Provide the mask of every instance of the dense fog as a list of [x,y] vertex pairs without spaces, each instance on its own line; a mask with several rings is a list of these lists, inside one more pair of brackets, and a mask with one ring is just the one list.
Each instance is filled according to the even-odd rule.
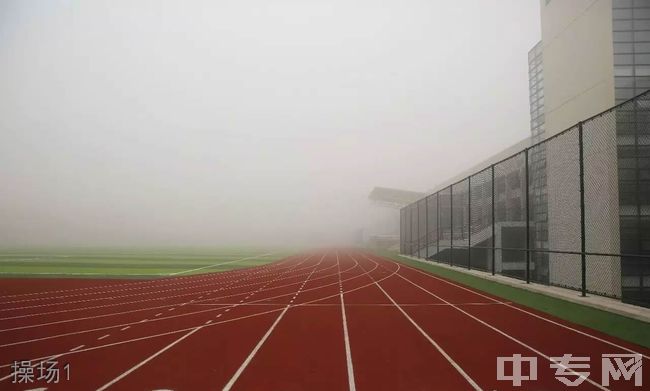
[[375,185],[424,191],[529,135],[527,52],[540,39],[539,0],[377,1],[332,0],[210,1],[15,1],[0,1],[0,246],[136,245],[349,244],[369,214],[368,194]]

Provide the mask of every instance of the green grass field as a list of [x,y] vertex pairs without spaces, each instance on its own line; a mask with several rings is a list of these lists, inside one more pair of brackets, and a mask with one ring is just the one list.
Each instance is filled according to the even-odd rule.
[[197,274],[211,272],[217,272],[241,268],[257,266],[277,261],[291,255],[293,251],[285,249],[277,249],[226,247],[222,248],[173,248],[163,249],[159,248],[143,249],[90,248],[30,249],[0,249],[0,277],[88,277],[139,278]]
[[425,263],[416,261],[388,252],[376,252],[379,254],[418,269],[424,270],[436,275],[491,294],[513,302],[533,308],[549,314],[605,333],[646,347],[650,347],[650,328],[648,324],[642,321],[579,304],[503,284],[436,265],[435,263]]

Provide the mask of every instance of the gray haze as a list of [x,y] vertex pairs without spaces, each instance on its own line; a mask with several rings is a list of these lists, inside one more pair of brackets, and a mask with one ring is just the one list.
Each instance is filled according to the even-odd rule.
[[539,0],[379,1],[332,0],[198,1],[5,1],[0,2],[0,245],[182,245],[334,243],[348,241],[368,213],[367,194],[376,185],[425,191],[529,134],[527,52],[540,38]]

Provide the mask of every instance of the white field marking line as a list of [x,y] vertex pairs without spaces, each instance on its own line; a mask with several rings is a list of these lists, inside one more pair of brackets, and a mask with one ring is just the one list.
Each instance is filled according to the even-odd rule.
[[[180,280],[184,277],[164,280],[167,284],[156,284],[153,288],[158,289],[162,288],[179,287],[174,289],[166,289],[159,291],[153,291],[149,290],[143,293],[130,294],[122,297],[128,297],[136,295],[144,295],[156,292],[165,292],[175,290],[177,291],[196,287],[197,282],[208,282],[211,284],[204,284],[200,286],[210,286],[227,281],[233,277],[223,278],[218,274],[207,276],[203,275],[199,278],[189,281],[174,281]],[[108,296],[105,294],[118,293],[123,293],[126,291],[149,289],[153,286],[137,286],[139,287],[126,288],[102,291],[98,291],[54,296],[42,297],[26,299],[8,301],[0,303],[0,305],[49,300],[60,300],[64,298],[100,295],[105,295],[94,300],[101,300]],[[60,301],[55,304],[65,304],[71,301]],[[252,273],[241,273],[240,276],[247,276]],[[33,308],[31,307],[15,307],[18,308]],[[190,285],[192,286],[182,287],[185,285]],[[51,302],[46,305],[51,305]]]
[[[152,336],[147,337],[143,337],[130,340],[131,342],[134,341],[151,338],[158,336],[168,335],[183,331],[192,330],[190,329],[177,330],[171,333],[164,333]],[[88,348],[78,352],[93,350],[118,344],[129,342],[129,341],[116,343]],[[300,262],[292,266],[293,269],[301,265],[311,258],[311,255],[305,258]],[[259,315],[261,314],[252,314],[251,316],[247,316],[233,319],[232,321],[246,318]],[[280,277],[275,277],[275,279],[267,282],[264,286],[268,285],[274,281],[280,279]],[[226,323],[232,320],[225,320],[218,323]],[[9,366],[12,364],[7,364],[5,365],[1,365],[0,368]],[[139,322],[137,323],[141,323],[147,321],[147,318]],[[292,270],[286,270],[284,273],[290,272]],[[276,312],[274,311],[269,311],[266,313]],[[39,359],[48,358],[46,357],[42,357]],[[222,314],[217,315],[219,318]],[[206,311],[198,311],[201,312],[208,312]],[[125,329],[129,327],[127,326]]]
[[261,347],[271,334],[277,325],[283,317],[290,307],[290,305],[286,305],[280,314],[275,320],[274,322],[247,357],[232,377],[224,387],[222,391],[229,391],[251,361]]
[[[191,296],[200,292],[191,292],[177,295],[165,296],[119,303],[93,306],[38,313],[34,313],[16,316],[0,318],[0,320],[7,320],[39,316],[80,311],[93,309],[113,307],[117,307],[130,304],[134,304],[153,301],[165,300],[187,296]],[[204,300],[207,301],[229,297],[240,295],[237,293],[233,294],[227,295]],[[248,286],[261,284],[263,282],[256,282],[231,288],[235,289]],[[161,306],[149,307],[149,309],[164,308],[178,304],[168,304]],[[208,285],[204,285],[201,287],[214,286],[219,286],[219,283],[213,283]],[[50,306],[51,304],[43,305],[28,307],[26,308]],[[214,292],[227,289],[223,287],[219,289],[213,289]],[[170,291],[177,291],[183,289],[171,289]],[[136,312],[143,309],[138,309],[137,310],[133,310],[130,312]],[[93,300],[84,300],[78,302],[84,302],[91,301]],[[284,286],[289,286],[297,283],[292,283]],[[112,298],[108,297],[106,298],[102,298],[101,300]],[[122,297],[130,297],[128,294]],[[13,308],[16,310],[24,308]],[[320,278],[325,278],[329,276],[325,276]],[[272,289],[277,289],[277,287],[273,287]],[[238,282],[245,279],[237,280]],[[0,330],[0,332],[8,330]],[[265,277],[267,278],[271,276],[270,275]],[[64,304],[71,304],[69,302]],[[97,315],[98,317],[102,315]]]
[[[243,269],[239,269],[212,274],[202,274],[187,276],[159,279],[130,283],[70,289],[66,290],[52,291],[43,292],[39,294],[56,294],[56,296],[38,297],[19,300],[15,300],[2,303],[0,305],[29,301],[50,300],[59,299],[63,297],[73,297],[94,295],[137,290],[154,289],[191,285],[189,288],[195,287],[197,282],[224,282],[236,276],[246,276],[252,270],[257,273],[287,269],[282,265],[294,259],[294,257],[290,257],[276,262],[261,266]],[[93,289],[108,289],[100,292],[94,291],[72,294],[61,296],[55,292],[68,293],[78,291],[88,291]],[[26,294],[22,295],[12,295],[4,296],[5,298],[29,296],[37,294]]]
[[[103,345],[91,347],[73,352],[78,353],[108,348],[115,346],[146,340],[179,333],[191,330],[196,327],[187,327],[189,328],[180,329],[162,333],[154,334],[127,340],[119,341]],[[217,326],[221,324],[239,321],[255,317],[278,312],[283,309],[275,309],[264,311],[234,318],[223,320],[204,327],[208,327]],[[34,366],[38,365],[39,360],[44,361],[60,356],[72,354],[71,352],[60,353],[56,356],[43,356],[30,360],[38,362]],[[296,307],[311,303],[336,297],[338,294],[331,295],[294,305]],[[375,263],[375,267],[369,271],[365,271],[361,274],[342,281],[349,281],[366,275],[372,272],[378,268],[378,264]],[[353,292],[374,285],[374,281],[373,282],[345,291],[345,293]],[[396,271],[375,281],[379,282],[393,276]],[[1,364],[0,368],[10,367],[13,363]],[[0,380],[1,381],[9,377],[9,376]],[[221,317],[220,313],[217,317]]]
[[[520,340],[510,335],[496,327],[484,321],[473,315],[454,305],[452,307],[471,318],[494,331],[540,356],[549,361],[550,363],[559,365],[559,366],[584,379],[594,386],[602,390],[609,390],[609,389],[577,372],[555,360],[551,359],[551,357],[534,348]],[[439,296],[429,291],[421,286],[398,273],[397,276],[408,282],[423,291],[441,301],[451,304]]]
[[200,330],[203,327],[196,327],[190,331],[166,346],[162,349],[158,351],[136,365],[126,371],[117,377],[107,383],[101,387],[96,390],[98,391],[102,391],[106,389],[136,370],[166,351],[183,340]]
[[98,340],[102,340],[110,336],[110,334],[106,334],[102,336],[98,338],[96,339]]
[[[180,342],[198,331],[205,326],[199,326],[184,335],[163,348],[138,364],[123,373],[103,386],[96,390],[98,391],[102,391],[106,389],[117,382],[144,365],[169,349]],[[211,321],[204,324],[208,325]]]
[[[6,347],[52,339],[73,335],[111,329],[127,325],[135,325],[149,320],[147,318],[139,321],[130,323],[105,326],[96,328],[77,331],[55,335],[2,344],[0,347]],[[225,304],[218,307],[205,310],[191,312],[159,318],[151,319],[151,322],[166,320],[174,318],[178,318],[202,313],[215,311],[227,308],[226,312],[231,311],[227,304]],[[292,295],[289,293],[255,300],[247,304],[254,305],[259,302],[283,297]],[[337,283],[331,283],[304,290],[308,291],[320,289],[336,284]],[[352,280],[361,276],[353,276],[343,281]],[[265,284],[267,285],[275,281],[272,280]],[[238,303],[230,305],[234,308]],[[348,270],[357,267],[355,266],[347,269]],[[313,301],[323,300],[324,298],[315,300]],[[250,291],[253,293],[257,291]],[[266,303],[262,304],[270,305]],[[181,306],[185,304],[184,302]]]
[[[222,391],[228,391],[232,388],[235,383],[252,360],[256,354],[271,334],[277,325],[284,316],[291,306],[288,304],[282,311],[278,317],[276,318],[274,322],[247,357],[224,387]],[[312,274],[320,264],[325,256],[323,255],[317,265],[313,268]],[[303,284],[307,282],[311,276],[311,274],[305,280]]]
[[[458,303],[454,304],[436,303],[400,303],[400,306],[405,307],[445,307],[453,305],[460,306],[498,306],[502,303],[491,303],[477,302],[475,303]],[[232,306],[236,305],[247,306],[281,306],[284,304],[276,303],[254,303],[256,302],[246,303],[219,302],[217,303],[192,303],[192,306]],[[346,303],[346,307],[393,307],[392,303]],[[305,306],[324,307],[330,307],[338,306],[341,304],[335,303],[316,303],[312,304],[301,304]]]
[[339,255],[337,250],[336,255],[338,272],[339,292],[340,302],[342,318],[342,323],[344,335],[344,340],[346,355],[346,360],[348,380],[349,390],[352,391],[356,391],[355,379],[354,374],[353,363],[351,353],[350,341],[347,323],[343,289],[342,285],[340,265]]
[[[430,343],[457,371],[476,391],[482,391],[481,387],[454,361],[438,343],[427,334],[404,310],[383,288],[379,283],[375,282],[375,284],[395,306],[408,320]],[[398,263],[396,273],[399,272],[400,265]],[[376,280],[371,275],[367,275],[374,281]],[[365,257],[372,262],[376,262],[375,261]],[[352,258],[355,258],[351,255]]]
[[[192,275],[185,276],[144,281],[133,282],[109,285],[102,285],[86,287],[38,292],[6,295],[0,296],[0,299],[18,297],[22,297],[42,295],[48,295],[73,292],[77,292],[89,290],[109,288],[119,288],[122,290],[129,290],[140,289],[137,287],[124,289],[121,287],[129,287],[145,285],[142,289],[146,288],[147,285],[160,285],[170,282],[174,284],[190,284],[198,280],[204,280],[206,275]],[[252,269],[270,269],[281,268],[281,265],[299,257],[299,255],[294,255],[271,263],[250,268],[236,269],[224,271],[212,277],[222,277],[226,278],[235,274],[241,274]],[[41,298],[48,299],[52,297]]]
[[[0,331],[6,331],[29,328],[40,326],[46,326],[52,324],[56,324],[63,323],[71,321],[75,321],[91,319],[112,315],[118,315],[135,312],[142,311],[140,309],[136,310],[125,311],[120,313],[115,313],[104,315],[99,315],[91,317],[80,318],[69,320],[57,321],[38,325],[24,326],[17,327],[9,329],[1,330]],[[84,332],[102,330],[111,328],[116,327],[124,326],[126,324],[119,324],[83,331]],[[203,311],[197,311],[184,314],[166,317],[161,319],[166,319],[183,316],[187,316],[198,313],[205,312]],[[272,280],[266,281],[263,287],[268,285],[272,281],[276,281],[281,278],[276,277]],[[82,332],[73,332],[71,333],[63,334],[57,336],[61,336],[75,334]],[[154,307],[152,308],[141,309],[146,310],[160,308],[164,307]],[[310,258],[310,256],[298,264],[300,265]],[[135,324],[139,322],[133,322],[128,324]],[[49,339],[53,337],[45,337],[45,339]],[[185,303],[181,303],[180,306],[187,304]],[[285,286],[293,285],[294,284],[289,284]],[[275,297],[281,297],[280,295]],[[298,265],[293,266],[294,268]],[[236,295],[243,294],[240,293]]]
[[[104,345],[97,347],[93,347],[82,350],[79,350],[86,345],[82,345],[68,351],[68,353],[75,352],[79,352],[97,349],[107,346],[114,345],[113,343],[108,345]],[[308,256],[307,258],[303,259],[303,261],[293,266],[294,270],[298,265],[301,265],[313,256]],[[45,357],[46,359],[50,359],[55,358],[62,356],[67,353],[63,353],[58,355],[50,357],[49,358]],[[14,374],[10,374],[10,375],[0,379],[0,381],[4,380],[12,376]],[[12,365],[10,364],[0,366],[1,367]],[[146,319],[140,321],[140,323],[148,320]],[[268,281],[266,285],[271,284]],[[146,338],[138,338],[141,339],[148,339]],[[210,323],[207,321],[206,325]],[[37,362],[34,366],[38,365]],[[219,323],[225,323],[224,321]],[[276,276],[276,281],[278,278]],[[124,328],[125,330],[128,326]],[[169,334],[168,332],[164,334]],[[103,339],[103,337],[99,339]],[[185,331],[187,330],[182,330]]]
[[[634,354],[640,354],[646,359],[650,359],[650,356],[636,351],[599,337],[552,320],[518,307],[508,302],[498,300],[465,287],[456,284],[450,281],[436,277],[436,276],[404,264],[402,265],[407,268],[434,279],[467,291],[495,302],[524,313],[544,321],[598,341]],[[396,263],[398,263],[390,259],[389,261]]]
[[[182,292],[188,289],[193,289],[197,288],[196,282],[208,282],[197,286],[202,288],[222,285],[223,281],[217,278],[207,278],[200,280],[196,280],[192,286],[172,288],[168,288],[170,287],[187,284],[170,284],[164,287],[169,289],[166,289],[127,294],[120,296],[105,296],[94,298],[81,300],[50,303],[26,306],[6,308],[0,309],[0,311],[23,310],[31,308],[47,307],[56,304],[74,304],[120,298],[129,298],[135,296],[143,296],[157,294],[167,292]],[[108,293],[115,293],[112,291],[106,292],[98,292],[70,295],[67,297],[74,297],[103,294]],[[1,303],[5,304],[28,301],[34,301],[32,300],[22,300],[18,301]],[[243,276],[250,278],[258,273],[249,273]],[[186,295],[197,293],[205,293],[206,291],[196,292],[187,293]],[[241,278],[235,281],[247,280],[246,278]],[[287,271],[285,271],[278,273],[279,275]],[[121,290],[117,293],[123,293]],[[121,304],[120,302],[115,305]]]
[[[54,338],[91,332],[116,328],[117,327],[124,326],[124,323],[119,325],[113,325],[92,329],[67,333],[51,336],[37,338],[30,340],[21,341],[5,344],[6,346],[10,346],[27,343],[41,341]],[[221,307],[203,311],[197,311],[185,314],[171,316],[164,318],[152,319],[151,321],[161,320],[193,315],[195,314],[209,312],[226,308],[226,305],[221,306]],[[271,283],[281,279],[280,277],[275,277],[274,279],[266,282],[265,285],[258,289],[258,291]],[[299,263],[293,266],[294,269],[299,266],[311,258],[311,255]],[[132,322],[131,325],[141,323],[146,321],[149,319],[144,319],[138,322]],[[272,298],[274,298],[286,296],[291,294],[287,294],[283,295],[279,295]],[[249,298],[254,292],[256,291],[251,291]],[[261,300],[265,300],[268,298],[262,298]],[[230,309],[225,310],[230,312]],[[285,273],[289,272],[288,269]]]
[[221,265],[227,264],[244,261],[245,260],[255,259],[272,255],[274,253],[267,253],[259,255],[250,257],[241,258],[233,261],[231,261],[218,263],[211,265],[206,266],[187,270],[173,273],[169,273],[170,276],[174,276],[191,272],[205,269],[210,268]]
[[120,331],[124,331],[130,328],[130,326],[126,326],[122,328],[121,327]]
[[[193,289],[197,287],[195,284],[194,286],[185,288],[175,288],[134,294],[130,294],[121,296],[105,296],[98,298],[58,303],[54,304],[76,304],[86,302],[118,298],[149,295],[167,292],[183,291],[188,288]],[[32,308],[45,307],[50,306],[54,303],[47,303],[47,304],[0,309],[0,311],[21,310]],[[218,290],[223,290],[237,282],[253,278],[262,273],[261,269],[259,272],[249,273],[243,278],[236,280],[232,283]],[[200,285],[198,286],[203,288],[215,286],[220,286],[222,282],[215,279],[204,279],[210,283]],[[200,291],[198,292],[190,292],[185,294],[172,296],[167,296],[157,299],[178,297],[209,292],[211,291]],[[267,278],[276,274],[284,274],[289,269],[296,268],[294,266],[277,273],[270,273],[266,275],[262,275],[262,278]],[[116,303],[114,306],[129,304],[153,300],[153,298],[130,302]],[[88,309],[99,308],[103,306],[98,306],[94,307],[85,307],[81,309]],[[237,288],[246,286],[251,284],[234,287],[232,288]],[[298,269],[299,270],[307,270],[309,267]],[[39,314],[29,314],[32,315],[41,315]],[[48,313],[40,313],[43,314],[50,314]]]
[[105,276],[110,277],[133,276],[168,276],[168,273],[149,273],[145,274],[139,273],[131,273],[109,274],[105,273],[85,272],[0,272],[0,275],[23,275],[27,278],[29,278],[29,275],[48,275],[71,276]]

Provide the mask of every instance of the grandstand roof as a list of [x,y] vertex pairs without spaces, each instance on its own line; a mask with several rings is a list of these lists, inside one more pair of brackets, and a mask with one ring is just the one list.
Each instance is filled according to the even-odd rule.
[[373,201],[388,207],[400,208],[413,202],[425,196],[425,193],[411,191],[399,189],[380,187],[375,187],[369,195],[369,199]]

